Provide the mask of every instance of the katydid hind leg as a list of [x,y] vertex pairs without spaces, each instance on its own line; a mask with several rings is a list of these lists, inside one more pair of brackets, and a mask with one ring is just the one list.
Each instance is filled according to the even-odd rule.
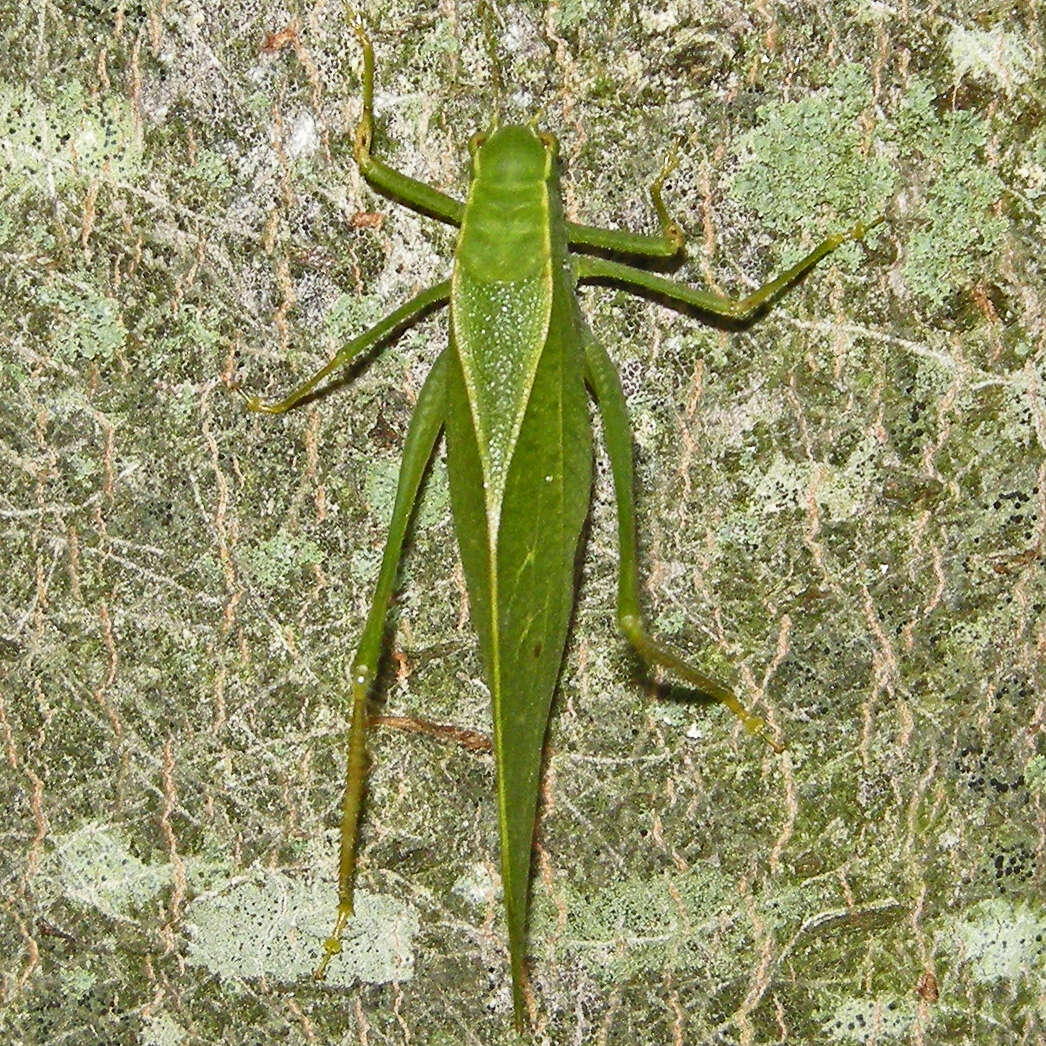
[[762,738],[778,752],[783,748],[770,737],[765,722],[747,710],[730,688],[696,668],[671,646],[651,637],[644,626],[639,600],[631,432],[625,400],[617,370],[603,346],[589,333],[585,338],[586,378],[594,393],[600,415],[613,477],[617,510],[619,550],[618,619],[619,627],[645,664],[666,669],[700,692],[727,706],[741,721],[748,732]]
[[341,939],[346,923],[352,915],[359,821],[367,768],[366,739],[368,693],[377,673],[388,605],[393,589],[406,533],[418,490],[445,418],[448,349],[436,361],[419,394],[405,440],[395,502],[376,587],[358,649],[351,668],[352,715],[346,764],[345,789],[342,802],[339,871],[339,901],[334,929],[324,944],[324,954],[314,974],[315,979],[322,979],[331,960],[341,949]]

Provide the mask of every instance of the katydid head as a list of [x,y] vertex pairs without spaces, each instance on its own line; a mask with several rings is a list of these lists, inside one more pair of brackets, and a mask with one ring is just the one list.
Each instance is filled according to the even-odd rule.
[[541,132],[531,123],[509,125],[474,135],[469,144],[474,178],[501,184],[529,183],[548,180],[552,176],[559,144],[553,135]]

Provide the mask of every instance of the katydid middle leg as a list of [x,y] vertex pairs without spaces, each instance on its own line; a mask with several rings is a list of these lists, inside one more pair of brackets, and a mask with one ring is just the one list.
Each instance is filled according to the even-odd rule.
[[869,231],[886,220],[880,217],[868,223],[859,222],[846,232],[834,234],[824,239],[802,259],[783,273],[744,297],[735,298],[692,287],[684,283],[624,264],[596,257],[578,257],[576,267],[579,279],[604,279],[631,287],[654,291],[668,299],[693,306],[707,313],[739,321],[746,321],[762,306],[769,303],[821,260],[845,242],[863,240]]
[[347,365],[368,349],[391,336],[420,317],[426,310],[446,302],[450,293],[450,281],[447,280],[424,290],[342,347],[331,360],[282,399],[274,401],[264,401],[258,396],[245,396],[247,409],[255,412],[277,414],[286,412],[314,391],[321,381],[338,369]]
[[314,974],[315,979],[322,979],[333,956],[340,952],[343,929],[352,914],[359,817],[363,797],[367,758],[365,744],[368,693],[376,675],[388,606],[394,585],[407,527],[421,481],[446,415],[446,386],[450,349],[441,353],[425,381],[417,400],[405,440],[394,507],[375,591],[357,652],[351,667],[352,713],[346,769],[346,784],[342,803],[339,872],[339,901],[335,927],[324,944],[324,955]]
[[744,707],[731,689],[696,668],[671,646],[651,637],[644,627],[639,601],[634,502],[634,486],[631,433],[624,396],[616,368],[603,347],[589,332],[585,334],[586,379],[593,390],[602,421],[604,436],[613,476],[618,521],[619,569],[617,612],[619,627],[647,666],[659,666],[668,670],[702,693],[727,706],[741,721],[748,732],[761,737],[777,752],[784,748],[769,736],[765,722]]

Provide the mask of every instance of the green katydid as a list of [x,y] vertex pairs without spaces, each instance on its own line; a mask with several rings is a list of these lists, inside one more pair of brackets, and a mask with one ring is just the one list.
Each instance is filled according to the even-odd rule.
[[394,508],[376,588],[351,672],[352,712],[341,820],[339,899],[336,921],[315,976],[322,979],[352,915],[358,828],[366,771],[367,698],[377,672],[387,610],[416,493],[441,430],[445,432],[452,513],[492,703],[502,872],[516,1025],[523,1027],[526,1003],[525,947],[531,856],[544,738],[574,602],[575,558],[590,499],[593,451],[588,401],[591,392],[601,419],[616,497],[620,561],[617,600],[618,624],[646,666],[666,669],[693,688],[729,707],[751,733],[782,749],[728,688],[646,633],[639,606],[630,429],[618,373],[581,315],[576,292],[578,281],[606,281],[644,291],[712,315],[745,322],[845,240],[861,240],[876,221],[827,238],[784,274],[741,299],[722,297],[601,256],[574,254],[571,247],[669,259],[681,252],[683,232],[668,214],[660,194],[669,164],[649,189],[661,235],[648,235],[587,226],[564,220],[559,189],[556,139],[530,124],[505,126],[472,137],[472,181],[464,204],[387,166],[372,154],[374,57],[371,42],[360,24],[354,27],[363,53],[363,112],[355,132],[355,159],[368,182],[388,196],[459,227],[451,277],[419,293],[341,349],[328,364],[279,402],[247,401],[252,411],[283,413],[314,391],[324,379],[434,306],[450,304],[450,345],[439,354],[418,397],[405,442]]

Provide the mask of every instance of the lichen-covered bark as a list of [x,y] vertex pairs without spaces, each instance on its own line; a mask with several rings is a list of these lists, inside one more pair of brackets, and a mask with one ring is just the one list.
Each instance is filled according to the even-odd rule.
[[[780,757],[747,738],[723,712],[643,685],[613,624],[613,514],[607,475],[597,485],[581,589],[548,751],[531,932],[539,1043],[1030,1042],[1043,1035],[1043,702],[1046,389],[1040,228],[1046,203],[1046,135],[1038,118],[1045,45],[1034,5],[958,5],[946,20],[909,4],[531,4],[418,8],[398,2],[367,9],[378,56],[378,147],[399,167],[460,196],[469,135],[499,107],[504,119],[541,117],[561,137],[569,213],[585,221],[653,228],[645,187],[674,141],[682,161],[666,192],[691,241],[682,277],[742,293],[826,234],[884,210],[891,220],[869,244],[840,251],[747,332],[727,333],[614,290],[585,291],[585,309],[622,370],[635,425],[646,596],[654,628],[726,676],[790,744]],[[440,316],[425,321],[333,392],[281,419],[247,415],[229,385],[284,392],[351,335],[447,271],[451,232],[367,191],[350,160],[359,85],[354,42],[337,3],[308,5],[291,24],[279,3],[4,5],[0,82],[0,453],[0,722],[4,904],[0,910],[1,1029],[11,1041],[497,1043],[513,1038],[490,757],[448,741],[389,729],[375,733],[355,936],[323,987],[307,977],[331,918],[348,663],[374,581],[409,406],[446,333]],[[489,733],[489,709],[456,561],[444,472],[430,474],[406,564],[382,690],[388,712]]]

